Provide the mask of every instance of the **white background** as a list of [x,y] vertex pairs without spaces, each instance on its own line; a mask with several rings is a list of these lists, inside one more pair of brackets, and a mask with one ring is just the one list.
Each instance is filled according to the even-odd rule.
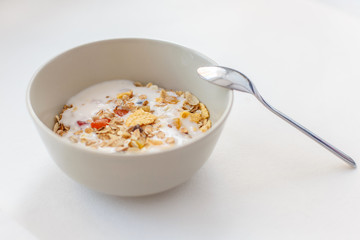
[[[360,170],[353,170],[336,157],[269,112],[251,95],[236,92],[232,112],[217,146],[208,161],[194,177],[179,187],[161,194],[140,198],[125,198],[103,195],[92,191],[72,181],[59,170],[47,153],[28,114],[25,103],[25,91],[33,73],[50,58],[72,47],[94,41],[112,38],[133,37],[151,38],[174,42],[202,52],[220,64],[238,69],[252,79],[266,100],[354,158],[360,165],[360,94],[360,6],[356,1],[274,0],[237,1],[233,0],[167,1],[69,1],[51,1],[45,0],[25,1],[1,0],[0,5],[0,132],[0,212],[38,239],[46,240],[85,239],[305,239],[360,239]],[[0,232],[8,236],[3,239],[19,239],[5,231]],[[0,221],[0,230],[6,226],[5,221]]]

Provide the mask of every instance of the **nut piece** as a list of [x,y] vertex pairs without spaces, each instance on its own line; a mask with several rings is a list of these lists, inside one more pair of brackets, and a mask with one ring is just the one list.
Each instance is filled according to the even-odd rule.
[[129,116],[126,120],[126,126],[129,127],[137,125],[145,125],[152,124],[157,118],[156,116],[152,114],[141,109],[140,109],[138,110],[137,110]]

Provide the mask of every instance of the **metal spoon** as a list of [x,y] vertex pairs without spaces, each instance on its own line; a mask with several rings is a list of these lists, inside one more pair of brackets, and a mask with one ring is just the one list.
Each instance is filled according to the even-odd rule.
[[298,123],[288,117],[279,111],[268,104],[262,97],[259,93],[254,84],[242,73],[230,68],[218,66],[213,66],[209,67],[201,67],[196,70],[200,76],[200,77],[212,83],[226,88],[240,91],[252,94],[268,109],[275,114],[293,126],[312,139],[337,156],[343,160],[352,167],[356,168],[356,164],[354,160],[350,157],[344,153],[310,131]]

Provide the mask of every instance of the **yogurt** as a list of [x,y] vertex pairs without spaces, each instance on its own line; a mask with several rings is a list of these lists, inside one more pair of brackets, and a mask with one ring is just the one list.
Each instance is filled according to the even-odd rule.
[[62,137],[67,138],[75,144],[79,144],[106,152],[119,152],[158,151],[162,149],[181,145],[201,135],[211,127],[211,122],[209,118],[209,113],[205,105],[189,92],[166,90],[150,83],[145,86],[129,80],[114,80],[104,82],[88,87],[69,99],[62,111],[56,118],[56,122],[53,130]]

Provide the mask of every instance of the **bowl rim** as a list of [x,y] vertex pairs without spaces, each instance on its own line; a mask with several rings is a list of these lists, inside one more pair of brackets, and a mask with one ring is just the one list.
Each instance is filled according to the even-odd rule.
[[[222,126],[227,118],[232,107],[234,95],[233,90],[227,89],[229,93],[229,98],[223,113],[214,125],[209,130],[192,140],[181,145],[167,148],[152,152],[153,151],[135,152],[127,153],[109,152],[101,151],[73,143],[64,138],[60,137],[44,124],[37,115],[33,109],[30,94],[34,82],[37,76],[45,67],[64,55],[74,50],[93,45],[102,44],[109,42],[122,41],[136,41],[147,42],[155,44],[162,44],[178,48],[195,53],[209,62],[214,65],[218,65],[216,62],[203,54],[197,51],[172,42],[154,39],[144,38],[114,38],[110,39],[107,39],[90,42],[76,46],[60,53],[51,58],[39,67],[32,76],[26,90],[26,103],[28,111],[36,125],[42,129],[47,134],[56,140],[59,141],[72,148],[101,156],[112,156],[120,159],[133,158],[143,156],[159,155],[173,151],[181,150],[189,145],[199,141],[210,136],[214,131]],[[205,80],[203,84],[207,84]]]

